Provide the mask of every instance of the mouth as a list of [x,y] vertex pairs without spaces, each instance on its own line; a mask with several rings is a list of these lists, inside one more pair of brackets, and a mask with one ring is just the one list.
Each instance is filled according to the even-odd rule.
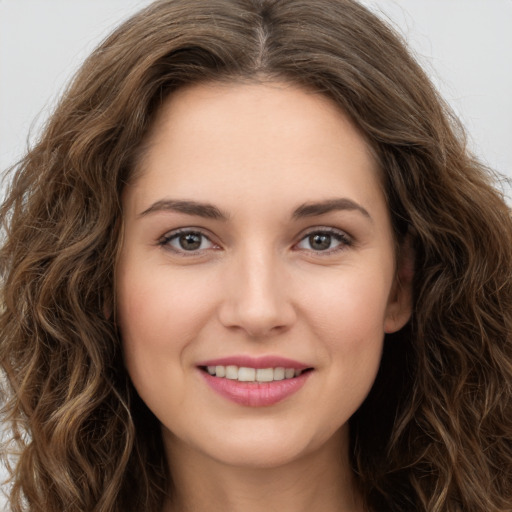
[[[279,360],[266,358],[258,360],[247,360],[239,365],[231,364],[235,361],[220,360],[212,361],[198,366],[198,370],[208,387],[222,397],[236,404],[247,407],[268,407],[291,398],[309,381],[314,369],[296,362],[292,365],[290,360]],[[284,364],[284,366],[272,366],[272,361],[276,364]]]
[[300,377],[302,374],[313,371],[313,368],[273,367],[263,368],[259,368],[231,365],[209,365],[199,367],[202,371],[207,373],[211,376],[221,379],[226,379],[241,382],[252,383],[250,382],[265,383],[294,379]]

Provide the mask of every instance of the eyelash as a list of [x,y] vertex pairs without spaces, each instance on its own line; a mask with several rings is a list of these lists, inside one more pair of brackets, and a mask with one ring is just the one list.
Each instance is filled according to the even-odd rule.
[[342,251],[354,244],[352,238],[342,231],[334,228],[324,227],[318,227],[320,228],[315,228],[306,233],[295,246],[297,246],[305,240],[314,235],[327,235],[338,242],[340,242],[338,246],[324,250],[305,249],[316,255],[325,256]]
[[[305,249],[307,251],[316,255],[326,256],[344,250],[348,247],[352,246],[353,242],[352,238],[342,231],[334,228],[322,227],[312,229],[303,235],[299,241],[293,246],[296,247],[313,235],[326,235],[340,243],[336,247],[323,250]],[[158,245],[164,248],[168,249],[181,256],[198,256],[202,251],[211,249],[199,249],[188,251],[182,248],[179,249],[172,246],[171,242],[178,239],[182,236],[187,235],[197,235],[202,238],[201,245],[204,239],[208,240],[211,244],[216,245],[209,237],[199,229],[189,228],[183,228],[169,233],[165,235],[158,241]]]
[[201,249],[190,251],[183,249],[179,249],[172,246],[171,242],[178,239],[182,236],[187,235],[196,235],[200,236],[202,240],[200,245],[202,245],[204,239],[208,240],[211,244],[215,245],[215,243],[211,241],[210,237],[204,233],[200,229],[188,228],[185,228],[173,231],[165,235],[158,241],[158,245],[166,249],[170,250],[179,255],[184,257],[189,256],[195,256],[201,253]]

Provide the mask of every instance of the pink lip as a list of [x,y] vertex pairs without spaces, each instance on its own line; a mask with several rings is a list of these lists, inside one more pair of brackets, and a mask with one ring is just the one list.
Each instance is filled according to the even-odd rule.
[[298,369],[302,370],[313,367],[312,366],[290,359],[277,356],[268,355],[268,356],[253,357],[244,355],[240,355],[236,356],[230,356],[199,362],[196,366],[223,366],[234,365],[240,367],[246,367],[259,369],[281,367]]
[[305,384],[312,372],[306,372],[297,377],[278,381],[266,382],[241,382],[224,378],[215,377],[205,371],[199,370],[209,387],[225,398],[231,401],[244,406],[255,407],[271,406],[281,401],[295,393]]
[[228,366],[232,365],[240,367],[259,368],[273,368],[280,367],[304,370],[313,366],[287,358],[270,355],[258,357],[253,357],[245,355],[237,355],[202,361],[196,366],[200,369],[200,373],[210,388],[225,398],[240,405],[252,407],[260,407],[273,405],[296,393],[306,382],[312,372],[308,371],[295,378],[269,382],[245,382],[212,376],[201,368],[209,366]]

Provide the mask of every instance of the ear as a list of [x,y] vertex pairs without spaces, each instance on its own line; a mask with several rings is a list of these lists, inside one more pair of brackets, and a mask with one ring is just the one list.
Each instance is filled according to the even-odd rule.
[[412,285],[414,274],[414,251],[412,245],[412,236],[408,234],[399,249],[397,270],[389,298],[386,313],[384,324],[384,333],[392,333],[398,331],[409,321],[412,313]]

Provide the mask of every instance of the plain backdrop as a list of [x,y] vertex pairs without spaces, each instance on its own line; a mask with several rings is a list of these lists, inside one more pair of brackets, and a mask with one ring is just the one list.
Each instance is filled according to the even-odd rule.
[[[467,127],[471,149],[489,166],[512,178],[512,0],[364,0],[363,2],[384,17],[400,31],[438,88]],[[69,79],[92,49],[117,25],[137,10],[149,4],[150,0],[0,0],[0,170],[5,170],[23,154],[29,140],[34,140]]]

